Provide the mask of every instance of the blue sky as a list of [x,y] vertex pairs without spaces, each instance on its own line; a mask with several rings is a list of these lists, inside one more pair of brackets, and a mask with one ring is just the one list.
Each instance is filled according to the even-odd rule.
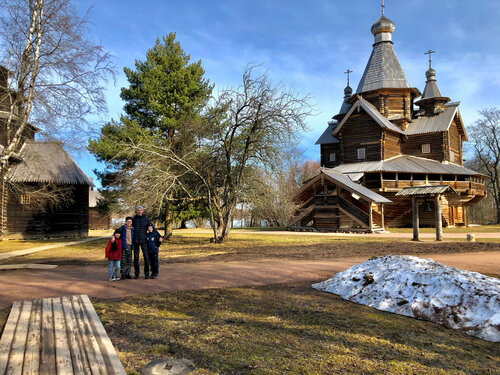
[[[119,71],[118,82],[107,90],[109,113],[101,115],[103,119],[118,118],[124,105],[119,96],[120,88],[127,85],[122,67],[133,67],[135,60],[144,60],[146,51],[154,45],[155,39],[174,31],[184,50],[195,60],[201,59],[207,78],[219,88],[238,84],[244,67],[249,63],[262,64],[273,81],[292,87],[301,95],[310,94],[319,114],[308,119],[310,131],[303,134],[301,145],[309,159],[319,160],[319,147],[313,144],[326,127],[326,123],[340,108],[346,83],[344,71],[351,68],[351,86],[356,89],[372,49],[373,37],[369,28],[381,15],[380,0],[358,0],[354,1],[334,0],[252,0],[183,0],[96,0],[90,1],[80,0],[77,5],[82,12],[90,6],[91,36],[112,53]],[[397,25],[393,36],[394,48],[411,86],[423,91],[428,63],[424,52],[430,48],[437,51],[433,56],[433,66],[437,73],[437,82],[442,95],[461,101],[460,109],[465,125],[472,124],[478,117],[477,110],[499,106],[500,88],[500,3],[496,0],[483,0],[474,3],[464,0],[385,0],[385,15]],[[90,154],[79,154],[74,157],[85,172],[93,178],[92,168],[103,169]]]

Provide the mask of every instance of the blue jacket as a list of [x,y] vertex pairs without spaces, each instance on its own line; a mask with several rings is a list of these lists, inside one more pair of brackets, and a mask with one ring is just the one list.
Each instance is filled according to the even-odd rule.
[[131,231],[132,239],[132,243],[128,244],[126,242],[126,227],[127,226],[123,225],[120,227],[121,233],[122,245],[122,249],[126,249],[127,245],[132,247],[133,249],[134,235],[134,229],[132,226]]
[[162,237],[161,236],[155,228],[151,233],[146,233],[148,252],[157,254],[159,251],[159,247],[162,243],[158,240]]

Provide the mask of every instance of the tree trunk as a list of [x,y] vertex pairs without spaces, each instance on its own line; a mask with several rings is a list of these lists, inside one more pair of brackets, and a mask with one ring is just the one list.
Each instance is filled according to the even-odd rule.
[[164,222],[165,226],[164,233],[164,238],[168,240],[172,235],[173,225],[172,214],[170,204],[167,203],[166,206],[165,220]]
[[187,228],[186,224],[186,220],[181,220],[181,225],[180,223],[179,229],[185,229]]

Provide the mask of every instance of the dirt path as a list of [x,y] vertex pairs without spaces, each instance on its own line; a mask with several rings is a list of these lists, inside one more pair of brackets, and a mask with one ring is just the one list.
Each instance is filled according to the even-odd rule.
[[[107,281],[107,267],[60,266],[51,270],[32,270],[24,269],[0,272],[0,309],[9,307],[14,301],[84,293],[91,297],[106,298],[115,298],[141,294],[170,291],[272,284],[323,279],[364,260],[360,258],[348,258],[344,259],[311,261],[293,260],[270,260],[250,262],[231,262],[221,263],[215,262],[161,265],[159,280],[130,280],[111,282]],[[500,275],[500,252],[448,254],[434,254],[421,257],[430,257],[448,265],[489,274]]]

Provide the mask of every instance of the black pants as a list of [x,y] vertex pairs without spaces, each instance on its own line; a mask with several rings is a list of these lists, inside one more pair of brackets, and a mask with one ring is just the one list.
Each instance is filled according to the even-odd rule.
[[157,276],[158,274],[159,269],[158,258],[158,253],[150,252],[149,255],[150,262],[151,268],[151,274]]
[[143,256],[144,262],[144,274],[145,276],[149,276],[150,270],[150,263],[148,250],[147,243],[135,243],[134,246],[134,266],[135,276],[139,276],[140,272],[139,263],[139,247],[141,248]]

